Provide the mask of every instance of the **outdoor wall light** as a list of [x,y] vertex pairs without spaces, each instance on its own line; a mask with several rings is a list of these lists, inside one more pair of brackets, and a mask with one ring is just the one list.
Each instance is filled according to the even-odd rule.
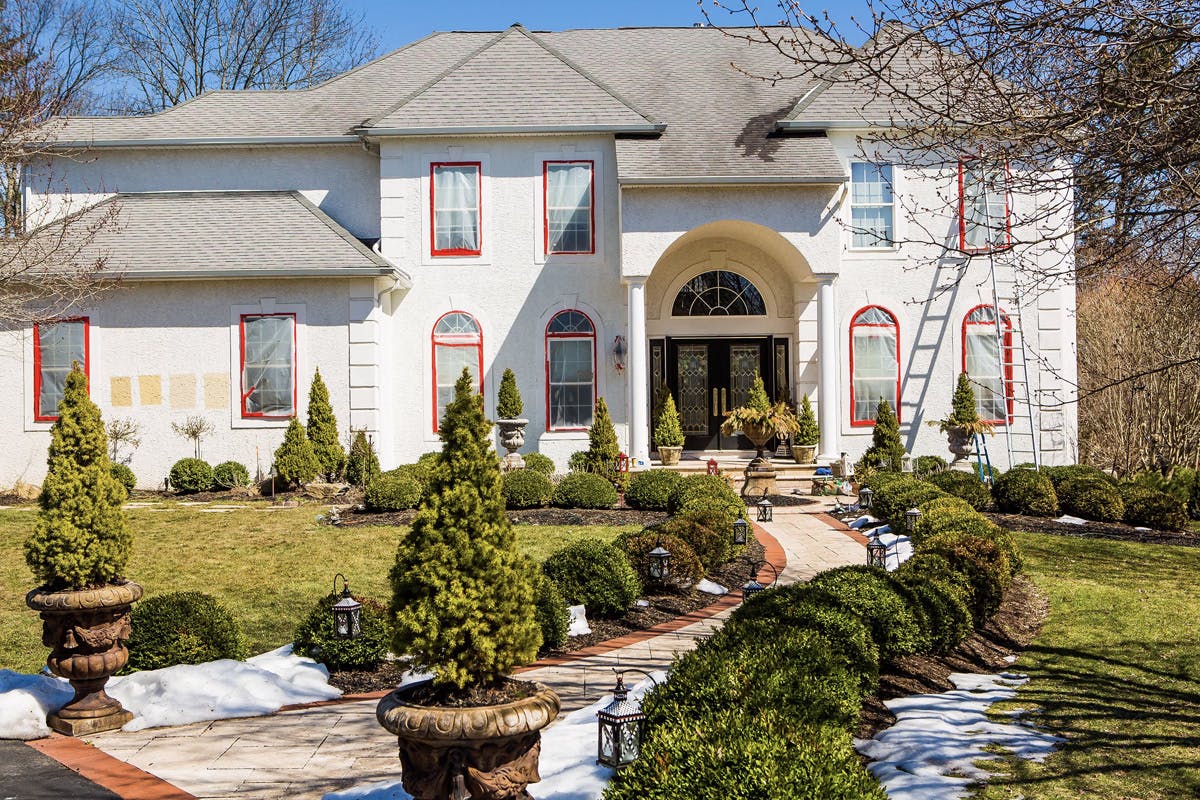
[[871,509],[873,498],[873,490],[866,486],[864,486],[858,491],[859,505],[861,510],[865,511]]
[[664,581],[670,576],[670,552],[662,546],[661,539],[659,539],[655,548],[650,551],[647,556],[648,560],[647,571],[649,579],[660,582]]
[[[768,588],[778,580],[778,572],[774,565],[766,561],[751,563],[749,580],[742,586],[743,602],[747,601],[754,596]],[[773,577],[771,581],[765,585],[757,579],[758,572],[764,566],[769,567],[773,573]]]
[[915,532],[916,526],[922,515],[920,508],[911,508],[905,512],[905,530],[910,535]]
[[867,563],[869,566],[878,567],[886,569],[887,545],[880,541],[877,533],[873,531],[869,536],[866,548],[867,552]]
[[773,519],[773,504],[768,500],[764,490],[764,497],[756,504],[757,510],[757,521],[762,522],[771,522]]
[[342,578],[343,586],[340,599],[331,607],[334,623],[334,629],[335,637],[339,639],[354,639],[362,636],[361,623],[361,603],[354,600],[349,589],[347,579],[339,572],[334,579],[334,587],[333,594],[337,593],[336,586],[338,578]]
[[645,675],[657,684],[653,676],[640,670],[615,670],[618,680],[613,691],[613,701],[597,712],[598,726],[598,763],[618,770],[634,761],[640,752],[645,717],[638,702],[628,700],[628,690],[624,685],[623,674],[628,671],[635,671]]
[[750,525],[747,520],[740,518],[733,522],[732,528],[733,534],[733,541],[735,545],[743,545],[747,544]]

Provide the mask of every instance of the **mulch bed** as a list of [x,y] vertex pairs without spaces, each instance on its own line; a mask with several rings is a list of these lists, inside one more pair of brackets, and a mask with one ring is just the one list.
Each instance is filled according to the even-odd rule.
[[1005,594],[1000,609],[983,628],[977,630],[946,656],[904,656],[882,666],[879,693],[864,700],[857,737],[867,739],[896,723],[896,718],[884,704],[884,700],[926,693],[940,693],[955,689],[948,676],[955,672],[980,673],[995,673],[1007,671],[1012,666],[1007,658],[1018,654],[1031,643],[1038,634],[1049,611],[1049,602],[1026,577],[1018,574]]
[[1083,524],[1060,523],[1051,518],[1036,517],[1011,514],[985,513],[986,517],[1007,530],[1031,532],[1080,538],[1096,538],[1148,544],[1161,544],[1191,547],[1200,547],[1200,536],[1193,532],[1153,530],[1139,530],[1127,524],[1089,521]]

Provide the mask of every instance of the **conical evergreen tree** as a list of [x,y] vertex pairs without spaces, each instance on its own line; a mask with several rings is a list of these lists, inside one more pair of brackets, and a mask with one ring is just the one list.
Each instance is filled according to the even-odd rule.
[[119,481],[112,475],[105,430],[98,407],[89,399],[86,376],[76,365],[66,378],[64,396],[58,407],[59,418],[53,425],[48,457],[48,472],[42,487],[39,515],[32,534],[25,544],[26,561],[35,576],[49,590],[76,589],[113,582],[121,578],[130,552],[132,539],[127,517],[121,505],[126,493]]
[[588,432],[589,440],[588,462],[592,470],[606,475],[615,471],[615,466],[620,450],[615,430],[604,397],[598,397],[595,406],[594,421]]
[[899,471],[901,467],[901,460],[905,453],[905,449],[900,437],[898,420],[887,400],[881,400],[878,406],[875,425],[873,431],[872,444],[864,454],[860,463],[870,467],[894,471]]
[[276,473],[283,482],[290,484],[301,484],[313,481],[320,472],[321,467],[303,426],[297,418],[292,418],[286,431],[283,442],[274,454],[274,465]]
[[808,396],[804,394],[801,401],[800,412],[798,416],[798,429],[793,436],[793,441],[796,445],[807,446],[819,445],[820,435],[819,427]]
[[357,430],[352,441],[346,468],[346,480],[354,486],[365,487],[381,474],[379,461],[373,445],[364,430]]
[[516,383],[515,375],[511,369],[506,368],[503,374],[498,392],[497,415],[499,419],[506,420],[520,419],[523,413],[523,402]]
[[441,458],[436,463],[409,534],[401,540],[392,574],[393,652],[411,657],[413,669],[433,671],[435,686],[451,692],[473,686],[495,684],[514,667],[534,659],[542,637],[535,616],[534,594],[527,563],[517,554],[515,536],[505,512],[498,457],[491,447],[491,429],[471,375],[465,368],[455,387],[455,399],[448,405],[440,432],[443,443]]
[[656,446],[678,447],[683,445],[685,441],[685,436],[682,430],[680,419],[672,394],[667,392],[664,399],[655,425],[654,436]]
[[979,423],[980,419],[977,408],[975,395],[967,374],[964,372],[959,375],[954,393],[952,397],[952,406],[950,418],[946,420],[948,424],[959,425],[971,425]]
[[330,402],[329,393],[318,369],[315,373],[309,392],[307,436],[320,466],[320,473],[327,481],[336,481],[341,477],[346,463],[346,455],[338,436],[336,417]]

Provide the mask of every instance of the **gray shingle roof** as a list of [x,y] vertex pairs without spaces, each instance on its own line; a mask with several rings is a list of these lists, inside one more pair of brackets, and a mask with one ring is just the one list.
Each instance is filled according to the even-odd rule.
[[75,230],[88,229],[117,203],[116,219],[101,226],[76,257],[86,264],[106,257],[106,272],[132,279],[219,277],[345,277],[394,275],[407,283],[408,279],[394,265],[367,247],[297,191],[200,191],[196,192],[121,193],[83,212]]

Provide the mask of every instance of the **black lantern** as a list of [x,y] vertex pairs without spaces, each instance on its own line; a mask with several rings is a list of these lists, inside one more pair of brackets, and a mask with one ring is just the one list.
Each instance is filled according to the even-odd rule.
[[910,508],[905,514],[905,529],[908,534],[913,534],[916,528],[916,526],[922,515],[920,508]]
[[765,492],[763,498],[756,504],[757,510],[757,521],[762,522],[771,522],[773,519],[773,504],[767,498]]
[[598,763],[618,769],[631,763],[639,755],[645,717],[638,702],[628,700],[628,691],[624,684],[623,671],[617,671],[617,682],[613,692],[613,701],[597,712],[598,724]]
[[744,545],[748,542],[749,524],[745,519],[739,518],[733,522],[733,541],[735,545]]
[[869,537],[867,545],[867,565],[877,567],[886,569],[887,545],[880,541],[877,533],[872,532]]
[[336,595],[336,585],[338,578],[342,578],[343,586],[340,599],[331,607],[333,616],[335,637],[339,639],[354,639],[362,636],[361,621],[361,603],[355,601],[351,595],[346,578],[338,572],[334,579],[334,591]]
[[662,546],[661,539],[656,543],[656,547],[647,554],[648,561],[647,570],[649,578],[655,581],[664,581],[669,577],[670,571],[670,552]]
[[858,491],[859,505],[861,510],[865,511],[871,508],[873,499],[873,490],[866,486],[864,486]]
[[[768,588],[778,580],[778,572],[771,562],[751,562],[750,573],[749,580],[742,586],[743,600],[744,602],[749,600],[754,596]],[[769,584],[764,584],[759,581],[757,577],[759,571],[763,566],[770,567],[774,576]]]

